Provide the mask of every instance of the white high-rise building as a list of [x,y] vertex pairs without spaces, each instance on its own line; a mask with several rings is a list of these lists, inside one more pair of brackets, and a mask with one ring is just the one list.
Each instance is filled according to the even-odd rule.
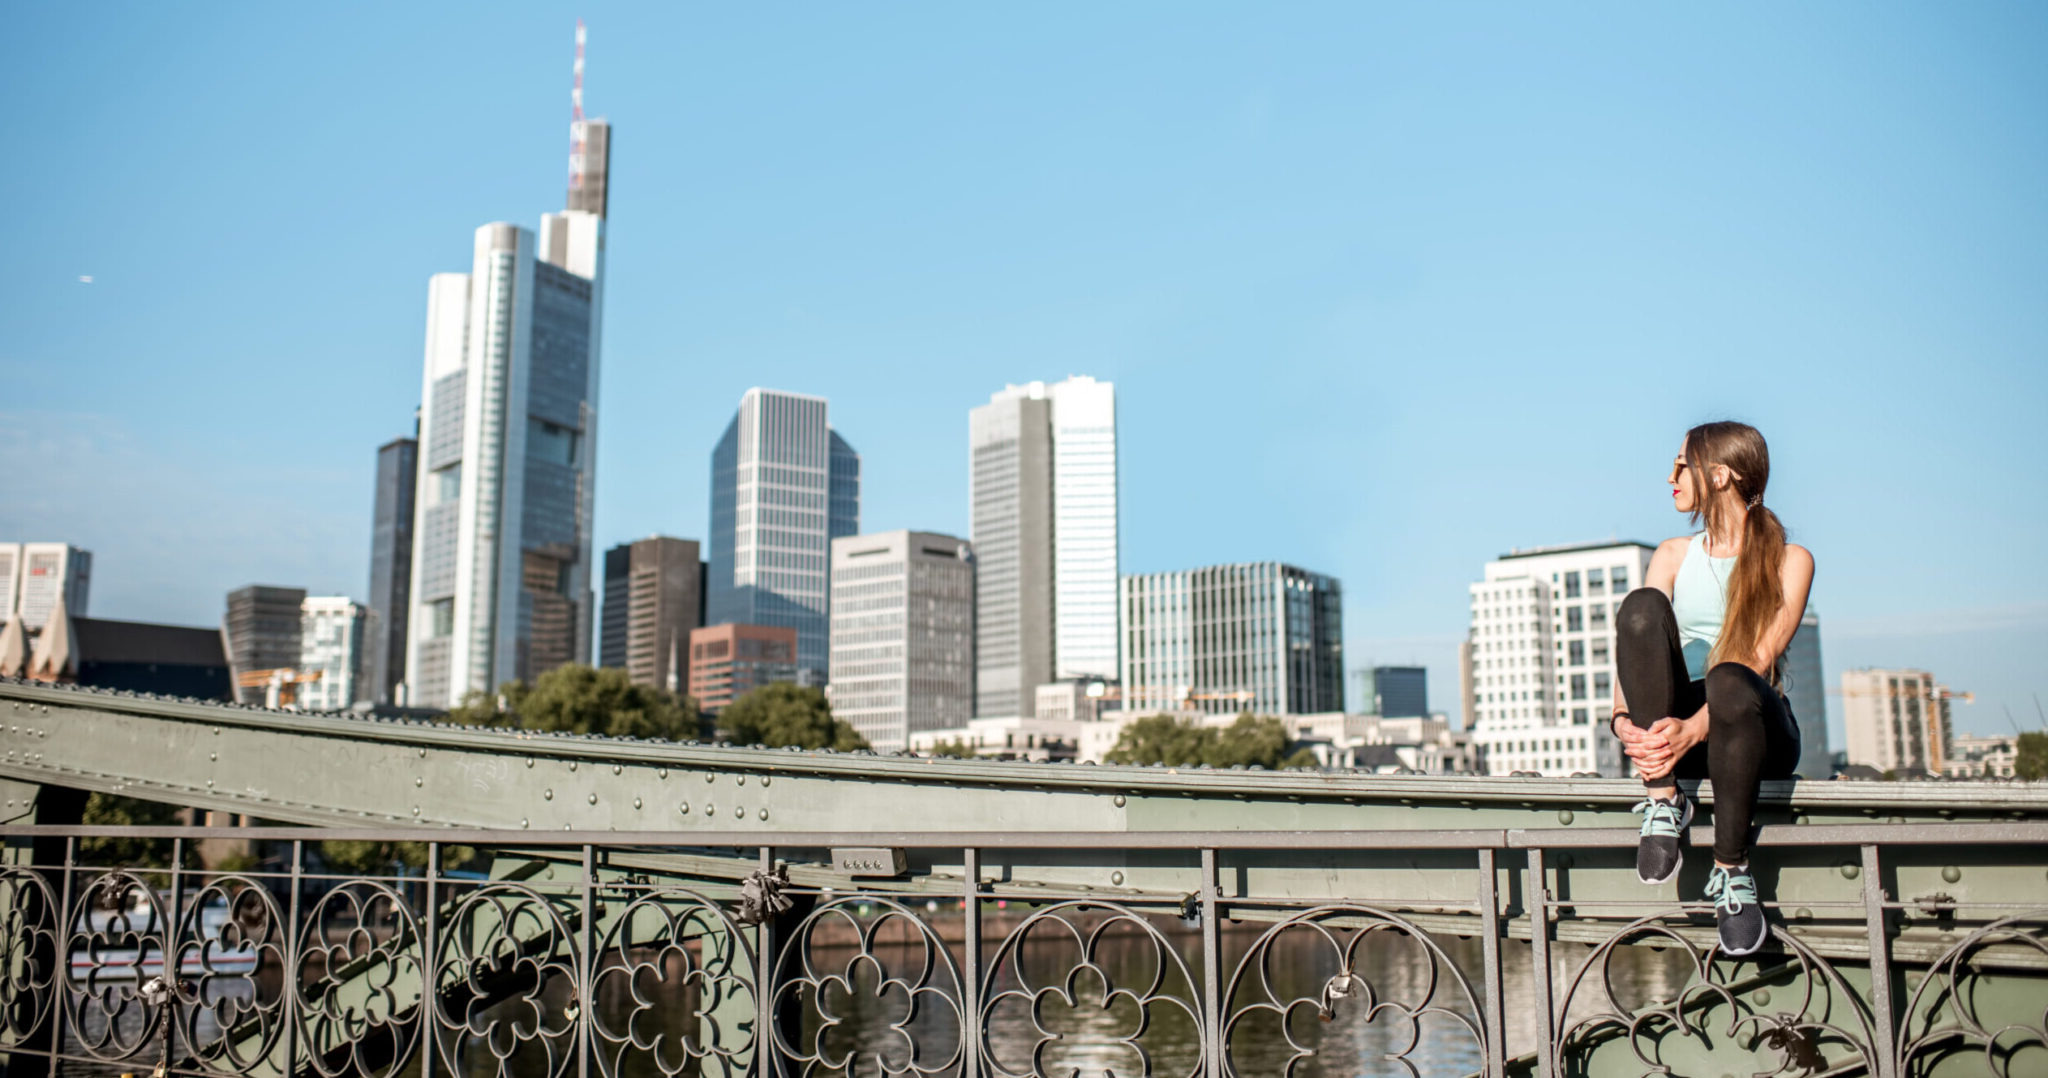
[[558,665],[589,660],[593,612],[592,521],[603,281],[608,125],[578,119],[569,210],[543,215],[537,232],[504,223],[487,224],[475,232],[470,273],[440,273],[430,280],[408,629],[407,702],[420,707],[452,708],[469,692],[487,692],[512,679],[529,680]]
[[1848,763],[1888,771],[1910,768],[1933,772],[1944,772],[1952,745],[1950,691],[1925,670],[1868,668],[1843,671],[1841,681]]
[[905,749],[914,733],[964,726],[972,716],[974,557],[969,544],[947,535],[910,530],[838,538],[832,542],[830,684],[833,714],[850,723],[879,752]]
[[710,558],[707,572],[706,625],[741,624],[797,629],[799,681],[805,684],[823,683],[828,665],[830,597],[828,584],[830,541],[859,531],[860,458],[851,445],[830,427],[827,401],[820,397],[755,388],[748,390],[712,455]]
[[1607,728],[1615,684],[1613,617],[1628,590],[1642,585],[1654,547],[1630,542],[1538,548],[1510,553],[1486,565],[1483,579],[1469,587],[1472,619],[1468,662],[1475,723],[1472,735],[1488,774],[1530,771],[1553,775],[1592,772],[1615,778],[1624,774],[1619,745]]
[[976,715],[1032,715],[1037,686],[1056,680],[1117,677],[1119,666],[1119,523],[1115,393],[1113,384],[1075,375],[1062,382],[1010,385],[970,412],[970,535],[978,557]]
[[0,625],[19,618],[25,632],[38,632],[48,620],[61,596],[67,613],[75,617],[87,616],[92,557],[90,552],[59,542],[31,542],[23,543],[0,543]]
[[1344,711],[1341,586],[1338,579],[1274,561],[1126,576],[1122,582],[1125,634],[1121,708],[1128,714],[1189,710],[1210,714],[1298,715]]
[[320,679],[299,685],[296,704],[305,711],[345,711],[360,698],[368,699],[368,686],[363,682],[368,656],[364,646],[371,616],[368,608],[343,596],[307,597],[302,604],[302,640],[298,670],[303,675],[318,671]]

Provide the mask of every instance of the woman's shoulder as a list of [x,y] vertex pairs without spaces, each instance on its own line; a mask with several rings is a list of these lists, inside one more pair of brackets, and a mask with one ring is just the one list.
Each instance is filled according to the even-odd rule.
[[1798,544],[1787,543],[1785,547],[1785,557],[1787,562],[1793,564],[1803,564],[1810,569],[1814,564],[1814,558],[1810,550]]
[[1655,554],[1659,556],[1682,556],[1697,539],[1699,534],[1690,534],[1668,538],[1661,542],[1656,549]]

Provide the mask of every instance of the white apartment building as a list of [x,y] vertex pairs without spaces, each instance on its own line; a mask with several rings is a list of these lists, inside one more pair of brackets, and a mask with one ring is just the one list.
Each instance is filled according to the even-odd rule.
[[19,619],[25,632],[39,632],[53,612],[60,597],[69,616],[87,617],[92,557],[90,552],[59,542],[28,542],[24,543],[0,543],[0,624]]
[[302,639],[299,666],[301,677],[318,671],[319,679],[297,686],[297,706],[308,711],[338,711],[350,708],[359,699],[368,699],[368,686],[363,682],[368,656],[365,647],[371,614],[368,608],[343,596],[307,597],[302,604]]
[[1469,586],[1471,619],[1468,665],[1475,751],[1486,773],[1537,772],[1553,776],[1589,772],[1616,778],[1624,773],[1619,744],[1606,727],[1614,696],[1614,616],[1627,592],[1643,582],[1654,547],[1633,541],[1516,550],[1485,565],[1483,579]]
[[1950,756],[1952,737],[1949,690],[1924,670],[1869,668],[1843,671],[1841,684],[1848,764],[1869,766],[1880,771],[1912,768],[1942,773]]
[[2015,777],[2018,739],[2017,735],[1980,735],[1958,734],[1950,739],[1950,753],[1942,773],[1948,778],[2010,779]]
[[976,715],[1030,715],[1038,685],[1069,679],[1114,679],[1119,673],[1118,591],[1119,569],[1118,474],[1114,385],[1075,375],[1062,382],[1010,385],[970,412],[970,537],[978,557],[976,618],[977,674]]
[[506,680],[527,680],[564,663],[589,661],[594,612],[592,538],[605,227],[606,124],[578,121],[585,152],[575,157],[568,210],[543,215],[537,232],[501,222],[475,231],[470,272],[436,274],[429,286],[408,626],[407,703],[420,707],[451,708],[472,691],[491,691]]
[[974,554],[966,542],[941,534],[901,530],[835,539],[830,546],[832,591],[829,688],[834,716],[850,723],[878,752],[906,749],[914,733],[962,727],[970,719],[973,696],[973,646]]

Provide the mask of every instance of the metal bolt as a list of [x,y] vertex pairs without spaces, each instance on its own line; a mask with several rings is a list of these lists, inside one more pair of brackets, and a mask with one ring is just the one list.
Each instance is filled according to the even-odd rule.
[[1125,795],[1119,794],[1114,796],[1113,801],[1114,806],[1120,808],[1126,806],[1126,799]]
[[416,787],[423,787],[423,777],[415,777],[415,783]]
[[1771,993],[1766,989],[1759,989],[1753,993],[1752,998],[1755,1003],[1760,1006],[1765,1006],[1769,1004],[1771,1000]]
[[680,815],[687,815],[690,811],[689,802],[685,801],[679,803],[678,810]]
[[529,820],[526,818],[522,818],[520,822],[520,827],[526,830],[529,826]]
[[209,752],[209,761],[217,761],[218,757],[217,752]]
[[1953,884],[1959,881],[1961,874],[1959,867],[1952,865],[1944,867],[1941,871],[1941,876],[1945,882]]
[[568,771],[575,772],[578,768],[578,762],[573,760],[568,763]]
[[765,775],[760,778],[760,784],[764,787],[770,785],[771,777]]
[[426,749],[421,747],[418,751],[418,756],[423,759],[426,755]]
[[550,788],[544,790],[543,796],[545,800],[552,800],[553,796],[553,790]]
[[420,815],[421,811],[420,807],[418,805],[414,805],[411,811],[412,815],[416,817]]
[[533,757],[528,757],[525,762],[526,767],[530,769],[535,766],[535,761]]
[[1840,871],[1844,878],[1851,879],[1859,878],[1861,869],[1859,864],[1844,863],[1840,867]]
[[636,796],[633,800],[633,807],[637,810],[642,808],[642,799]]
[[668,769],[662,767],[657,769],[657,778],[664,780],[668,777]]
[[707,803],[704,808],[704,815],[708,817],[715,816],[716,810],[713,804]]
[[594,805],[597,803],[598,798],[595,792],[592,792],[586,796],[589,804]]
[[1124,874],[1120,871],[1114,871],[1111,875],[1111,883],[1115,886],[1122,886],[1124,879]]
[[765,822],[768,818],[768,809],[764,807],[758,811],[758,819]]
[[707,784],[716,782],[716,775],[712,773],[707,772],[705,776]]
[[1803,921],[1812,919],[1813,915],[1811,908],[1801,907],[1795,910],[1795,918]]
[[735,806],[733,813],[736,819],[744,820],[746,815],[746,811],[743,806]]
[[1572,809],[1566,808],[1560,809],[1557,813],[1557,818],[1559,823],[1565,825],[1571,825],[1576,817]]
[[743,773],[736,776],[736,784],[743,787],[746,783],[746,777]]

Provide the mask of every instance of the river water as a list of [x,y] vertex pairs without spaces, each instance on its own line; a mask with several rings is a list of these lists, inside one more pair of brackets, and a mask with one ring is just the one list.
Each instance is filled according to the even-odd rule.
[[[1222,943],[1229,1062],[1242,1076],[1468,1075],[1482,1065],[1477,1027],[1485,996],[1479,940],[1436,937],[1437,952],[1396,930],[1290,928],[1266,940],[1266,926],[1250,922],[1226,926]],[[1200,935],[1175,917],[1135,921],[1099,915],[1035,923],[1020,943],[1002,943],[1017,921],[992,920],[983,956],[993,998],[984,1046],[996,1074],[1185,1075],[1199,1072],[1199,1036],[1188,1006],[1200,1007]],[[781,1038],[796,1056],[786,1073],[854,1073],[959,1073],[951,1061],[980,1024],[959,1014],[956,967],[936,956],[939,946],[958,957],[956,911],[922,914],[937,930],[928,938],[904,915],[855,921],[873,934],[863,947],[851,926],[814,935],[778,980],[785,987]],[[657,1046],[602,1051],[610,1062],[590,1068],[594,1078],[648,1078],[725,1074],[719,1059],[695,1060],[679,1050],[682,1037],[701,1035],[702,984],[682,976],[702,956],[648,951],[631,958],[648,965],[631,983],[613,977],[597,992],[597,1026]],[[1528,944],[1502,942],[1507,1055],[1536,1048],[1536,1010]],[[1621,948],[1611,965],[1619,1003],[1672,996],[1686,981],[1683,965],[1634,948]],[[66,1063],[62,1071],[99,1078],[149,1070],[156,1052],[143,1059],[108,1065]],[[461,1061],[467,1078],[497,1074],[495,1059],[474,1040]],[[1572,967],[1554,976],[1556,998],[1589,951],[1581,945],[1557,945],[1560,960]],[[541,1052],[521,1051],[507,1071],[545,1078],[550,1068]],[[560,1029],[567,993],[560,984],[541,993],[549,1024]],[[213,984],[216,999],[254,995],[254,982]],[[517,1002],[489,1010],[483,1017],[517,1017]],[[197,1029],[202,1042],[218,1033],[202,1016]],[[1229,973],[1243,968],[1242,980],[1231,993]]]

